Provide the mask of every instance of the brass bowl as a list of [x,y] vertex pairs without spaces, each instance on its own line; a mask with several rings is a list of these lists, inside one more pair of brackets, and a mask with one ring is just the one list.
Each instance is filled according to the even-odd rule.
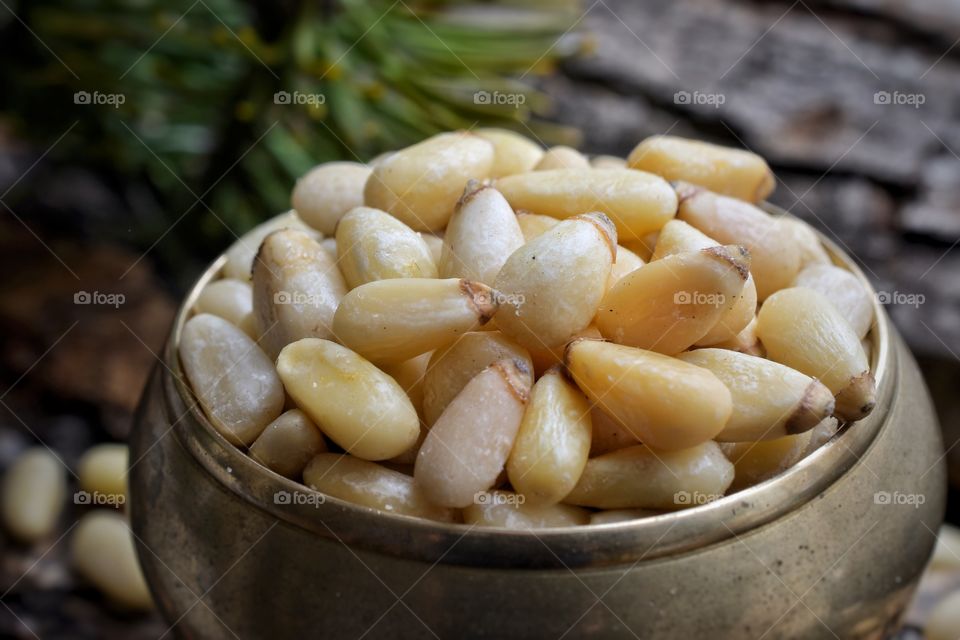
[[[943,515],[946,486],[940,434],[931,401],[914,360],[878,303],[871,364],[878,383],[878,404],[872,414],[775,479],[702,506],[630,522],[523,532],[438,523],[374,510],[333,498],[278,505],[277,492],[310,491],[265,469],[220,436],[195,406],[176,355],[182,327],[201,289],[218,274],[226,259],[222,255],[199,279],[180,308],[163,355],[146,388],[131,439],[130,507],[141,563],[160,610],[178,636],[203,639],[254,638],[648,638],[673,639],[882,638],[896,627],[932,550]],[[851,259],[825,240],[836,261],[867,281]]]

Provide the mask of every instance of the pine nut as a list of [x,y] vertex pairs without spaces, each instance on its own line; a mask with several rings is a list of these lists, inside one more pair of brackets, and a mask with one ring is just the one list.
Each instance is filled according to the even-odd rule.
[[559,367],[547,372],[533,385],[527,407],[506,466],[510,481],[515,491],[525,496],[528,501],[538,504],[556,504],[575,487],[590,452],[591,434],[590,405],[583,393],[565,377]]
[[476,375],[499,360],[508,359],[521,361],[527,370],[532,370],[530,353],[499,332],[469,332],[451,344],[435,351],[427,367],[423,382],[423,416],[428,425],[433,425],[450,403]]
[[329,437],[350,454],[368,460],[384,460],[399,455],[415,443],[420,431],[417,413],[405,392],[395,380],[349,349],[330,341],[318,339],[302,339],[283,348],[277,362],[277,370],[287,392],[302,411]]
[[490,174],[491,179],[531,171],[545,153],[539,145],[520,134],[510,130],[494,128],[481,128],[476,130],[476,134],[492,143],[494,147],[494,159]]
[[579,338],[600,339],[603,337],[595,325],[591,324],[583,330],[576,333],[568,340],[559,345],[552,347],[545,347],[541,345],[529,348],[529,354],[536,376],[540,376],[548,370],[555,366],[563,364],[565,351],[567,344]]
[[197,313],[209,313],[220,317],[230,322],[242,330],[255,340],[257,339],[256,323],[253,312],[253,300],[252,287],[248,281],[229,278],[225,278],[210,283],[206,286],[197,299],[193,310]]
[[735,443],[720,445],[735,468],[735,477],[730,489],[737,491],[753,486],[776,476],[787,470],[802,459],[809,445],[810,432],[763,441]]
[[[695,343],[699,346],[710,346],[733,338],[746,327],[755,316],[757,304],[757,295],[755,283],[751,273],[747,278],[742,290],[733,303],[706,334]],[[659,233],[651,261],[655,261],[667,256],[685,252],[700,250],[720,245],[716,241],[685,222],[678,220],[670,220]]]
[[605,290],[616,251],[616,233],[610,220],[602,214],[593,213],[571,217],[519,248],[509,257],[496,278],[495,287],[503,295],[503,303],[496,319],[497,327],[522,345],[530,347],[552,347],[562,344],[590,324]]
[[525,496],[506,491],[495,491],[478,496],[478,501],[466,507],[462,513],[466,524],[522,530],[585,525],[589,522],[590,515],[587,510],[570,505],[556,504],[536,504],[524,499]]
[[399,362],[446,345],[465,333],[485,324],[496,312],[499,302],[497,293],[484,284],[455,278],[441,280],[403,278],[371,282],[352,290],[344,297],[334,316],[333,329],[341,343],[374,362]]
[[292,409],[282,414],[267,426],[250,447],[250,454],[253,459],[280,475],[292,478],[299,477],[306,464],[316,455],[327,450],[321,431],[300,409]]
[[405,391],[420,419],[420,433],[416,442],[404,452],[389,461],[395,464],[413,465],[423,440],[426,436],[428,426],[424,420],[424,382],[426,374],[433,352],[428,352],[402,362],[383,365],[380,368],[397,382]]
[[811,289],[796,287],[777,292],[764,303],[758,315],[758,335],[765,347],[769,358],[818,379],[836,395],[836,416],[847,421],[859,420],[871,412],[876,403],[875,385],[859,338],[848,322],[823,295]]
[[646,262],[650,262],[659,237],[659,230],[645,234],[640,238],[635,240],[631,240],[627,238],[621,238],[621,244],[635,253]]
[[528,398],[531,384],[531,373],[521,360],[500,360],[485,369],[471,380],[448,406],[430,430],[419,452],[414,471],[414,480],[433,503],[449,507],[466,507],[474,502],[476,494],[491,488],[502,470],[515,440]]
[[604,296],[597,312],[597,326],[605,337],[619,343],[668,354],[676,354],[688,348],[703,337],[735,305],[747,281],[750,257],[741,246],[726,246],[672,255],[650,263],[619,280]]
[[712,438],[722,431],[732,411],[731,393],[712,372],[671,357],[622,345],[592,340],[579,340],[567,346],[566,365],[577,384],[598,407],[619,421],[644,443],[661,450],[676,450],[694,446]]
[[616,260],[612,266],[608,282],[607,289],[611,288],[614,284],[628,274],[645,265],[645,261],[632,251],[618,244],[616,251]]
[[469,178],[483,180],[489,176],[494,162],[494,145],[481,137],[472,133],[460,132],[438,134],[424,141],[397,152],[375,167],[365,186],[364,197],[365,205],[386,211],[415,230],[422,231],[440,230],[445,227]]
[[865,337],[871,328],[873,317],[873,298],[857,277],[847,270],[829,264],[813,264],[803,269],[794,280],[793,286],[812,289],[822,294],[834,304],[842,316],[846,318],[857,335],[861,338]]
[[627,160],[629,166],[659,175],[670,181],[681,180],[702,186],[713,191],[751,202],[763,201],[775,188],[775,178],[767,163],[759,156],[748,151],[672,136],[653,136],[644,140],[632,151]]
[[640,509],[674,510],[692,507],[722,497],[734,478],[734,466],[726,458],[715,442],[705,442],[694,447],[669,452],[654,451],[643,444],[618,450],[589,460],[577,485],[565,499],[568,504],[605,509]]
[[385,212],[367,207],[358,207],[348,212],[340,221],[336,231],[338,254],[338,264],[349,289],[378,280],[397,278],[437,278],[438,272],[429,248],[420,234]]
[[626,160],[617,156],[607,155],[597,155],[590,159],[590,166],[597,169],[623,169],[628,168]]
[[512,208],[496,189],[470,181],[445,231],[443,252],[439,267],[440,278],[458,277],[485,283],[492,283],[509,256],[525,242],[524,237]]
[[728,350],[707,348],[680,354],[677,358],[712,371],[727,387],[733,399],[733,411],[724,428],[715,438],[718,442],[750,442],[775,439],[787,435],[794,435],[810,430],[834,412],[834,399],[832,393],[820,382],[788,367],[769,360]]
[[65,469],[62,463],[47,448],[33,447],[20,455],[5,473],[0,494],[0,505],[5,526],[14,537],[25,543],[33,543],[50,536],[56,528],[67,492]]
[[443,244],[443,238],[437,235],[428,233],[421,233],[421,237],[427,245],[430,251],[434,264],[438,266],[442,258]]
[[453,510],[436,506],[428,501],[416,485],[412,477],[377,464],[346,455],[323,453],[313,458],[303,472],[304,483],[313,490],[356,504],[386,512],[429,519],[444,522],[455,522],[459,515]]
[[309,337],[330,338],[333,314],[346,291],[346,286],[337,266],[324,249],[307,234],[294,230],[281,230],[268,235],[258,252],[253,269],[253,305],[260,342],[266,352],[274,358],[284,346],[300,339]]
[[77,470],[80,489],[90,494],[97,494],[107,497],[107,503],[118,507],[126,502],[127,490],[127,477],[129,466],[129,453],[127,445],[115,443],[107,443],[94,446],[87,450],[79,460]]
[[249,445],[270,422],[280,415],[284,402],[283,388],[272,363],[262,349],[237,327],[223,319],[209,314],[199,314],[187,321],[182,332],[179,354],[186,375],[201,407],[215,428],[230,442],[237,445]]
[[740,244],[747,248],[751,256],[751,272],[755,280],[758,297],[761,301],[779,289],[790,286],[800,267],[800,255],[798,245],[794,243],[791,236],[783,233],[777,219],[747,202],[713,193],[688,184],[681,184],[677,186],[680,202],[677,218],[686,222],[723,244]]
[[797,246],[800,254],[800,262],[801,268],[815,264],[834,264],[824,248],[816,232],[806,223],[788,215],[777,219],[782,231],[789,236]]
[[622,240],[637,240],[649,232],[657,230],[677,213],[677,195],[666,181],[649,173],[627,169],[595,169],[587,171],[576,169],[556,169],[547,171],[537,171],[498,179],[495,185],[515,210],[522,209],[563,219],[593,211],[604,212],[614,223]]
[[558,224],[559,220],[549,216],[531,213],[526,211],[518,210],[516,213],[518,225],[519,225],[524,238],[524,242],[529,242],[535,238],[547,232]]
[[619,449],[640,444],[638,438],[617,419],[595,406],[591,410],[592,434],[591,446],[589,457],[595,457]]
[[291,211],[273,218],[255,227],[236,240],[226,253],[227,259],[224,269],[224,276],[245,281],[252,280],[252,269],[255,258],[262,242],[270,234],[281,229],[294,229],[302,231],[319,241],[322,237],[316,230],[312,229],[302,222],[295,212]]
[[759,341],[756,333],[757,323],[756,317],[754,317],[743,330],[733,337],[727,340],[722,341],[712,345],[715,348],[727,349],[760,357],[766,357],[766,352],[762,345]]
[[140,567],[135,548],[133,535],[125,518],[119,513],[101,510],[85,513],[73,531],[71,543],[71,554],[73,565],[77,572],[117,605],[132,610],[148,610],[153,608],[153,601]]
[[547,150],[533,170],[540,171],[558,169],[579,169],[581,170],[590,168],[590,161],[582,154],[578,151],[568,146],[558,145]]
[[372,171],[369,166],[351,162],[328,162],[315,167],[297,181],[292,194],[292,206],[302,220],[308,225],[326,235],[333,235],[339,221],[351,209],[363,205],[364,187]]

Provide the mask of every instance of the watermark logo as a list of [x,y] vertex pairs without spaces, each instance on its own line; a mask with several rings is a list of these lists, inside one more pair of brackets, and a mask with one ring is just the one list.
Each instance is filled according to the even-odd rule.
[[483,506],[490,505],[505,505],[517,507],[526,503],[526,498],[524,494],[518,493],[491,492],[483,491],[479,491],[474,496],[474,504]]
[[326,104],[325,94],[319,93],[306,93],[298,91],[289,92],[280,90],[274,93],[274,103],[278,105],[305,105],[315,107]]
[[703,493],[699,491],[690,492],[682,490],[674,493],[674,504],[682,506],[695,506],[707,504],[723,497],[723,494],[713,494]]
[[926,102],[926,96],[922,93],[908,93],[897,91],[890,92],[886,91],[877,91],[874,95],[873,102],[878,105],[911,106],[917,109]]
[[925,294],[906,293],[898,291],[877,291],[876,296],[877,302],[882,305],[900,305],[911,306],[918,308],[925,303]]
[[526,95],[522,93],[512,93],[496,91],[491,92],[484,90],[477,90],[473,96],[473,102],[477,105],[489,105],[512,106],[517,108],[526,103]]
[[98,491],[88,492],[84,490],[80,490],[74,493],[74,504],[79,505],[120,507],[126,503],[126,496],[123,494],[103,493]]
[[493,304],[498,306],[507,305],[515,307],[522,307],[525,303],[525,294],[506,294],[492,289],[490,292],[477,293],[474,298],[478,304]]
[[326,496],[315,492],[308,492],[279,490],[274,493],[273,502],[277,505],[304,505],[316,507],[325,504]]
[[278,291],[274,293],[274,304],[281,305],[298,305],[319,307],[322,301],[320,296],[297,291]]
[[98,91],[89,92],[87,91],[76,91],[73,97],[74,104],[81,105],[104,105],[118,108],[126,102],[126,96],[122,93],[105,93]]
[[117,308],[125,303],[125,295],[120,293],[104,293],[97,291],[90,292],[84,291],[79,291],[74,294],[73,300],[75,305],[101,305],[112,306]]
[[917,509],[926,502],[926,498],[924,494],[916,494],[902,493],[898,491],[891,492],[883,491],[879,491],[874,494],[874,504],[885,506],[894,505],[906,505],[913,506]]
[[674,304],[681,305],[707,305],[718,307],[725,305],[725,295],[718,293],[707,293],[696,291],[677,291],[674,296]]
[[673,99],[675,104],[680,105],[697,105],[710,106],[717,108],[725,104],[726,100],[725,94],[719,93],[710,93],[698,91],[689,92],[681,90],[675,93]]

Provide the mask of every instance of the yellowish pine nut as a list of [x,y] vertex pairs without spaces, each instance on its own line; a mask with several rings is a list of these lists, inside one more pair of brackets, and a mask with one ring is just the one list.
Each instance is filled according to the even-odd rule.
[[609,218],[599,213],[590,213],[565,220],[549,231],[517,249],[507,260],[496,279],[495,287],[504,297],[496,320],[497,326],[507,335],[526,347],[554,347],[562,344],[589,325],[604,294],[616,250],[616,232]]
[[645,261],[632,251],[618,244],[616,251],[616,260],[612,266],[607,286],[608,290],[612,286],[626,275],[645,265]]
[[[742,290],[733,303],[706,334],[695,343],[699,346],[708,346],[732,339],[755,318],[757,303],[757,295],[755,283],[752,274],[749,274]],[[657,243],[650,261],[655,261],[670,255],[718,246],[717,242],[682,220],[670,220],[658,234]]]
[[530,347],[529,353],[536,376],[541,375],[554,366],[563,364],[565,350],[568,343],[580,338],[597,339],[602,339],[602,335],[595,325],[591,324],[583,330],[578,332],[567,341],[557,346],[548,348],[541,345],[537,347]]
[[944,570],[955,571],[960,570],[960,530],[955,526],[948,524],[942,524],[937,534],[937,541],[929,566],[931,570]]
[[5,473],[0,494],[0,504],[4,525],[13,536],[25,543],[32,543],[49,537],[57,526],[67,491],[67,486],[64,465],[48,449],[34,446],[19,456]]
[[659,514],[660,512],[655,510],[641,509],[612,509],[591,513],[589,525],[610,524],[633,521],[642,518],[651,517]]
[[326,235],[333,235],[339,221],[350,210],[363,204],[364,187],[372,171],[371,167],[352,162],[328,162],[315,167],[297,181],[292,194],[292,206],[302,220],[308,225]]
[[534,171],[540,171],[558,169],[572,169],[585,170],[590,168],[590,161],[582,154],[578,151],[570,147],[562,145],[558,145],[548,149],[534,168]]
[[346,292],[346,285],[337,266],[320,244],[304,233],[296,230],[281,230],[268,235],[258,252],[253,269],[253,305],[260,342],[266,352],[274,358],[285,345],[300,339],[309,337],[330,338],[334,311]]
[[518,210],[516,213],[518,225],[519,225],[524,238],[524,242],[529,242],[535,238],[547,232],[558,224],[559,220],[549,216],[531,213],[527,211]]
[[855,332],[861,338],[865,337],[871,328],[873,317],[873,297],[857,277],[850,272],[837,266],[825,264],[813,264],[803,269],[793,282],[793,286],[810,288],[824,295],[848,321]]
[[277,371],[288,393],[300,409],[329,437],[350,454],[368,460],[384,460],[399,455],[415,443],[420,431],[417,413],[405,392],[395,380],[353,351],[334,342],[318,339],[304,339],[285,346],[277,361]]
[[403,223],[385,212],[367,207],[358,207],[348,212],[340,221],[336,231],[338,254],[338,264],[349,289],[374,281],[395,278],[437,278],[438,272],[429,248],[421,236]]
[[249,445],[270,422],[280,415],[285,401],[283,388],[272,363],[262,349],[237,327],[223,319],[209,314],[199,314],[187,321],[182,332],[179,354],[187,378],[199,403],[212,424],[227,440],[236,445]]
[[859,338],[848,322],[828,299],[814,290],[801,287],[796,287],[778,291],[764,303],[758,315],[758,336],[765,347],[769,358],[818,379],[829,388],[836,398],[836,416],[844,420],[859,420],[871,412],[876,402],[875,384]]
[[298,478],[306,465],[317,454],[328,451],[321,430],[300,409],[292,409],[282,414],[267,426],[250,448],[250,457],[280,475],[291,478]]
[[122,505],[126,502],[127,490],[127,477],[129,466],[129,453],[127,445],[116,443],[107,443],[94,446],[87,450],[80,458],[77,469],[80,489],[90,494],[98,494],[105,497],[105,501],[98,500],[97,504],[105,503],[116,506]]
[[499,360],[508,359],[522,361],[526,370],[532,370],[530,355],[528,351],[499,332],[469,332],[451,344],[435,351],[429,362],[423,381],[423,415],[427,424],[433,425],[450,403],[476,375]]
[[763,201],[774,190],[775,178],[767,163],[758,155],[748,151],[672,136],[652,136],[642,141],[628,156],[628,165],[632,168],[651,172],[671,181],[681,180],[702,186],[713,191],[751,202]]
[[930,612],[925,623],[923,637],[927,640],[956,640],[960,631],[960,590],[951,593],[939,601]]
[[705,442],[694,447],[673,451],[654,451],[643,444],[618,450],[589,460],[576,487],[564,500],[569,504],[605,509],[642,509],[675,510],[696,506],[722,497],[734,478],[734,467],[723,454],[719,446],[713,442]]
[[645,262],[649,262],[653,259],[652,255],[659,238],[659,230],[645,234],[640,239],[632,240],[625,238],[621,238],[621,244],[642,258]]
[[531,171],[536,165],[544,154],[543,149],[536,143],[516,132],[504,129],[492,128],[481,128],[476,130],[477,135],[491,142],[494,147],[494,159],[490,174],[491,179]]
[[617,419],[595,406],[591,408],[592,435],[591,446],[589,457],[595,457],[619,449],[640,444],[638,438],[623,424]]
[[552,504],[560,502],[575,486],[586,462],[590,450],[592,429],[589,402],[580,390],[567,379],[559,367],[547,372],[533,385],[527,407],[506,466],[511,484],[516,492],[525,496],[529,502],[539,504]]
[[498,191],[492,187],[482,185],[476,181],[470,181],[445,231],[443,252],[439,267],[440,277],[446,278],[457,277],[487,283],[493,283],[502,266],[513,252],[524,244],[524,237],[512,208]]
[[607,155],[598,155],[590,158],[590,164],[592,168],[601,169],[623,169],[628,168],[626,160],[617,156]]
[[807,450],[811,436],[810,431],[799,434],[765,441],[733,443],[721,445],[729,460],[735,465],[735,477],[731,489],[736,492],[774,477],[789,469],[803,458]]
[[71,550],[72,563],[77,572],[117,605],[132,610],[148,610],[153,608],[153,601],[140,567],[135,548],[133,535],[125,518],[119,513],[101,510],[85,513],[72,533]]
[[481,137],[467,132],[439,134],[395,153],[376,166],[366,184],[364,195],[365,204],[391,214],[417,231],[435,231],[445,227],[466,184],[469,179],[486,179],[490,174],[494,161],[494,145]]
[[757,326],[757,321],[755,316],[742,331],[730,339],[719,342],[711,346],[718,348],[727,349],[760,357],[766,357],[766,352],[762,345],[758,339],[756,330]]
[[680,197],[680,204],[677,217],[723,244],[740,244],[747,248],[751,256],[751,272],[755,280],[758,298],[762,301],[779,289],[790,286],[800,268],[800,255],[799,248],[790,235],[783,233],[777,219],[758,208],[744,201],[720,195],[686,184],[677,186]]
[[590,515],[587,510],[570,505],[556,504],[538,504],[524,500],[525,496],[506,491],[494,491],[478,496],[478,500],[464,509],[463,515],[465,524],[521,530],[586,525],[589,521]]
[[731,245],[672,255],[645,265],[622,278],[603,297],[596,315],[598,328],[605,337],[619,343],[668,354],[676,354],[688,348],[703,337],[738,301],[747,280],[750,257],[741,246]]
[[531,383],[531,373],[521,360],[500,360],[485,369],[471,380],[448,406],[430,430],[418,454],[414,472],[414,480],[432,502],[442,506],[463,508],[475,502],[478,492],[485,492],[493,486],[503,468],[514,442],[528,399]]
[[236,240],[226,253],[227,261],[224,267],[224,277],[248,281],[252,279],[252,269],[255,258],[264,239],[273,232],[284,229],[294,229],[303,231],[318,241],[322,239],[322,235],[302,222],[295,212],[291,211],[273,218],[255,227]]
[[485,284],[461,279],[425,279],[403,278],[371,282],[350,291],[343,299],[334,317],[333,330],[341,343],[374,362],[399,362],[446,345],[465,333],[485,324],[496,312],[499,302],[497,293]]
[[381,370],[389,375],[403,388],[418,414],[420,421],[421,431],[415,444],[399,455],[391,459],[392,463],[407,465],[413,465],[422,442],[426,435],[428,426],[424,419],[423,407],[424,393],[424,382],[426,374],[433,352],[428,352],[405,361],[381,366]]
[[442,237],[428,233],[421,233],[422,238],[428,247],[435,265],[439,264],[442,258],[442,254],[444,243]]
[[197,299],[194,309],[196,313],[209,313],[223,318],[237,326],[255,340],[257,339],[256,324],[253,312],[253,298],[252,287],[248,281],[231,278],[225,278],[211,282],[205,287]]
[[733,411],[724,428],[715,438],[718,442],[750,442],[773,439],[809,431],[834,412],[834,398],[829,389],[813,378],[773,361],[728,350],[707,348],[679,354],[678,359],[712,371],[726,386],[732,395]]
[[556,169],[547,171],[538,171],[506,177],[496,180],[496,186],[515,210],[519,209],[563,219],[593,211],[603,212],[613,221],[621,240],[638,240],[648,233],[659,229],[677,213],[677,195],[666,181],[655,175],[629,169],[595,169],[587,171],[576,169]]
[[798,247],[800,254],[800,262],[801,268],[815,264],[834,264],[822,244],[816,232],[806,223],[801,220],[788,216],[778,217],[778,223],[783,231],[787,234]]
[[724,384],[710,371],[671,357],[622,345],[592,340],[578,340],[568,345],[565,359],[567,368],[577,384],[598,407],[615,418],[644,443],[660,450],[675,450],[691,447],[711,439],[722,430],[732,412],[731,394]]
[[455,510],[439,507],[430,503],[416,486],[413,477],[377,464],[346,455],[323,453],[312,459],[303,472],[304,483],[313,490],[356,504],[386,512],[429,519],[444,522],[456,522],[460,516]]

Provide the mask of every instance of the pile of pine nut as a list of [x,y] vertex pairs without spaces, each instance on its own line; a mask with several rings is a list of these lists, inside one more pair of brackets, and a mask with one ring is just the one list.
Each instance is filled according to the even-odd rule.
[[767,162],[752,153],[669,136],[646,138],[627,158],[589,157],[564,146],[546,150],[512,131],[483,130],[441,134],[365,164],[338,162],[318,166],[298,181],[292,195],[293,210],[250,231],[229,249],[221,277],[201,291],[178,345],[182,367],[200,406],[219,433],[266,467],[317,492],[388,512],[443,521],[523,529],[616,522],[700,505],[778,475],[831,438],[840,424],[860,420],[875,407],[875,386],[868,359],[873,297],[856,276],[834,263],[810,228],[797,220],[771,216],[757,206],[775,187]]

